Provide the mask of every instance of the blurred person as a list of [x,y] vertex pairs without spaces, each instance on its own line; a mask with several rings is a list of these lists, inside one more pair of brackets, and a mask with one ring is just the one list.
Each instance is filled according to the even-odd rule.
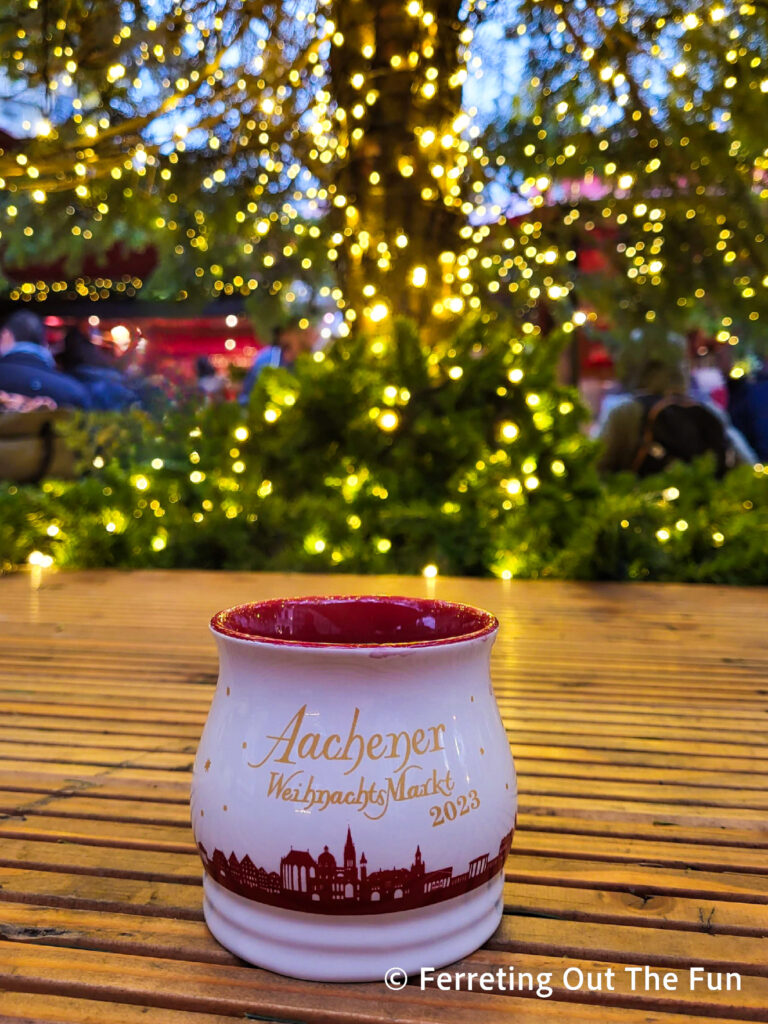
[[93,343],[83,331],[76,327],[69,330],[65,336],[60,361],[63,370],[81,382],[88,392],[94,409],[105,410],[119,410],[139,402],[139,396],[122,373],[117,369],[109,355]]
[[133,392],[140,407],[154,415],[161,415],[171,401],[177,401],[182,397],[180,389],[174,379],[174,373],[169,371],[169,367],[158,361],[158,354],[140,330],[129,332],[125,327],[119,344],[115,344],[114,336],[117,329],[113,327],[103,346],[94,346],[108,358],[112,367],[120,373],[123,384]]
[[688,462],[710,450],[714,454],[718,476],[737,463],[755,462],[755,454],[741,434],[733,426],[724,410],[708,400],[690,397],[683,340],[669,334],[664,347],[657,344],[645,345],[643,337],[633,337],[632,342],[641,342],[633,351],[631,346],[623,370],[625,394],[616,396],[599,429],[599,438],[603,443],[603,452],[599,460],[599,469],[608,472],[628,470],[643,476],[660,471],[675,459]]
[[702,361],[691,368],[689,392],[691,396],[699,401],[716,405],[723,409],[728,410],[728,388],[725,374],[719,366]]
[[244,380],[239,398],[240,404],[247,405],[254,385],[263,370],[268,367],[285,367],[290,369],[300,354],[311,350],[314,340],[314,333],[302,318],[294,318],[282,327],[273,327],[271,344],[258,353]]
[[58,405],[86,409],[92,408],[93,404],[89,391],[80,381],[58,370],[53,356],[46,344],[44,323],[38,316],[30,311],[20,310],[10,315],[0,331],[0,390],[10,393],[34,398],[43,397],[50,399]]
[[223,401],[226,397],[228,382],[227,378],[218,372],[209,358],[205,355],[197,357],[196,364],[197,391],[204,397],[206,404],[215,404]]
[[754,449],[759,460],[763,462],[768,461],[768,365],[764,362],[753,376],[736,380],[730,379],[730,409],[735,426],[741,431],[749,443]]

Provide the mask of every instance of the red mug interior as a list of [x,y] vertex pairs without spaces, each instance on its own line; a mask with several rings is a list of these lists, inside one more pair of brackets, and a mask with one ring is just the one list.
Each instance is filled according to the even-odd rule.
[[491,613],[463,604],[419,598],[380,596],[332,596],[273,600],[236,606],[217,613],[210,622],[215,632],[240,640],[307,647],[418,647],[442,645],[471,640],[493,633],[498,627],[498,621]]

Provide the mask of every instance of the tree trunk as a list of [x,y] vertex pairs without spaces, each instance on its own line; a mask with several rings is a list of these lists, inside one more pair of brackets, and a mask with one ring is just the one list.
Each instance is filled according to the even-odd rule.
[[[408,315],[423,326],[432,316],[433,307],[450,288],[441,277],[441,253],[460,251],[459,229],[467,222],[460,206],[467,196],[449,194],[449,185],[461,184],[461,178],[435,177],[430,169],[439,164],[447,172],[455,163],[458,149],[440,146],[445,133],[456,134],[452,127],[461,110],[462,83],[453,77],[464,66],[459,56],[460,40],[459,0],[440,0],[430,8],[435,18],[430,25],[407,13],[406,3],[389,0],[335,0],[333,17],[345,41],[332,49],[331,73],[334,98],[346,113],[348,150],[333,181],[339,194],[347,198],[347,205],[335,208],[335,228],[345,236],[338,248],[340,279],[346,303],[358,310],[384,301],[393,315]],[[426,284],[419,288],[412,283],[414,267],[426,268]],[[427,128],[436,136],[427,147],[419,143]],[[363,117],[352,116],[356,104],[364,105]],[[378,95],[374,102],[366,103],[365,98],[373,89]],[[364,129],[360,138],[352,135],[355,127]],[[365,76],[360,88],[356,74]],[[428,83],[435,85],[433,97]]]

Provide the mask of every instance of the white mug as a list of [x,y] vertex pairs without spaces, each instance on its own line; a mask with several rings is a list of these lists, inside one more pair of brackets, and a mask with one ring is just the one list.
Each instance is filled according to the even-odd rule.
[[501,918],[504,862],[512,839],[517,802],[514,766],[490,682],[489,659],[499,623],[491,614],[465,605],[412,598],[365,596],[300,598],[243,605],[216,614],[211,625],[220,653],[220,677],[195,761],[191,806],[194,834],[204,865],[204,912],[209,929],[224,946],[250,962],[290,976],[321,981],[379,980],[393,966],[409,973],[450,963],[472,952],[493,934]]

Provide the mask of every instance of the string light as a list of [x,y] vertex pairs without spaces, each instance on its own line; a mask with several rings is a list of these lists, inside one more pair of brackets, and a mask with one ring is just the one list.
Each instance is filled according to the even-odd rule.
[[[511,32],[534,57],[527,95],[509,138],[483,144],[474,112],[461,107],[466,77],[484,72],[472,37],[484,4],[468,3],[458,24],[445,24],[420,0],[399,0],[403,46],[383,47],[374,23],[342,24],[334,2],[319,2],[287,20],[280,4],[266,13],[251,48],[228,45],[245,26],[239,5],[208,14],[160,7],[147,22],[124,24],[104,45],[95,68],[78,45],[80,22],[52,23],[44,55],[40,47],[38,3],[28,0],[7,30],[10,77],[23,80],[44,70],[58,101],[30,118],[22,145],[0,153],[0,176],[6,196],[0,217],[2,239],[31,253],[46,224],[62,219],[62,245],[104,241],[137,211],[143,231],[156,234],[184,281],[221,298],[265,293],[288,306],[297,302],[293,279],[339,278],[323,297],[337,307],[341,333],[385,324],[402,311],[430,320],[437,337],[446,335],[457,317],[511,303],[528,318],[520,326],[526,344],[542,336],[535,312],[543,307],[566,334],[597,320],[593,310],[571,310],[580,267],[572,235],[593,236],[621,270],[622,299],[608,310],[659,323],[667,302],[682,316],[698,306],[724,319],[717,341],[737,348],[764,310],[768,292],[760,255],[765,243],[761,206],[768,197],[768,151],[757,143],[750,112],[768,85],[754,5],[716,3],[708,9],[679,10],[633,31],[633,4],[618,15],[625,51],[613,46],[614,15],[586,6],[543,0]],[[29,303],[64,293],[97,301],[117,292],[129,299],[146,286],[139,276],[116,280],[82,276],[73,281],[18,283],[9,296]],[[396,146],[378,145],[383,92],[406,82],[410,97]],[[543,37],[570,87],[551,93],[535,67],[535,40]],[[678,258],[695,269],[695,288],[669,270]],[[689,238],[687,254],[670,261],[667,239]],[[720,186],[732,174],[741,198],[737,211]],[[413,224],[436,225],[433,253]],[[186,210],[181,199],[200,185],[206,200]],[[276,402],[262,414],[274,424],[282,413]],[[513,367],[508,382],[520,384],[522,371]],[[660,130],[673,123],[674,146]],[[504,195],[494,204],[491,184]],[[369,351],[384,353],[378,338]],[[243,264],[259,268],[244,277]]]
[[379,415],[377,421],[379,428],[386,432],[392,432],[399,426],[399,417],[397,413],[392,410],[386,410]]
[[27,561],[30,566],[41,568],[49,568],[53,563],[53,557],[37,550],[33,550],[28,556]]
[[[461,109],[461,86],[471,61],[472,27],[483,4],[469,3],[464,25],[454,24],[444,39],[437,34],[435,15],[418,0],[403,0],[410,40],[403,52],[380,56],[374,28],[367,22],[340,32],[329,0],[321,0],[316,7],[288,20],[279,6],[265,15],[254,55],[237,62],[237,49],[222,44],[223,34],[237,37],[244,16],[237,8],[206,16],[173,9],[140,23],[125,24],[104,49],[102,72],[87,66],[70,40],[78,38],[78,20],[54,29],[46,56],[46,75],[56,89],[63,82],[74,94],[70,107],[57,108],[56,123],[40,116],[23,154],[0,154],[0,175],[13,179],[14,205],[26,194],[35,204],[54,203],[76,238],[105,237],[132,208],[152,210],[151,226],[168,240],[181,274],[193,275],[204,289],[218,296],[245,295],[265,287],[288,305],[297,298],[285,285],[297,267],[324,269],[306,250],[305,241],[325,236],[317,224],[322,216],[337,226],[325,235],[328,263],[347,268],[332,296],[340,310],[358,315],[377,325],[408,300],[400,254],[411,242],[403,226],[360,216],[368,201],[339,184],[369,147],[366,136],[383,87],[379,63],[410,78],[414,102],[404,113],[415,144],[400,152],[385,146],[365,179],[372,189],[389,189],[405,220],[411,219],[412,203],[442,204],[462,214],[444,221],[443,240],[454,255],[454,265],[420,264],[407,272],[411,287],[431,290],[441,298],[421,305],[423,315],[446,319],[478,306],[478,287],[469,257],[474,233],[460,230],[475,209],[482,215],[485,175],[472,118]],[[175,185],[195,166],[200,167],[200,185],[207,195],[205,210],[181,210]],[[114,289],[132,297],[145,283],[119,281],[104,286],[84,277],[64,289],[97,301]],[[237,195],[234,217],[243,246],[223,251],[224,233],[217,222],[218,199],[225,205]],[[19,32],[16,75],[30,73],[40,55],[33,45],[35,22],[30,14],[29,28]],[[240,253],[251,255],[264,239],[258,276],[247,279],[235,271]],[[122,112],[136,109],[136,117],[114,118],[112,97],[118,89]],[[394,166],[409,185],[399,197],[390,172]],[[26,300],[38,294],[24,283],[13,295]],[[330,72],[341,60],[349,73],[341,81]],[[363,287],[374,285],[375,301],[362,302]],[[61,143],[55,150],[44,145],[53,136]],[[32,223],[13,225],[35,232]]]

